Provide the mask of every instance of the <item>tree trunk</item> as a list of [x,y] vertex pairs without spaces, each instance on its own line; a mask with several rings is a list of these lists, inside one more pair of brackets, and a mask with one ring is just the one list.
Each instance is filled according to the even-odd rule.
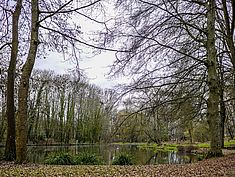
[[224,70],[222,60],[223,60],[223,56],[220,57],[219,66],[219,73],[220,77],[219,81],[220,91],[220,116],[221,120],[220,124],[221,128],[221,146],[223,149],[224,145],[224,136],[225,130],[224,126],[225,128],[226,112],[226,108],[224,100],[224,89],[225,85],[224,78]]
[[51,107],[50,103],[48,99],[49,92],[50,91],[46,90],[45,101],[45,110],[46,116],[45,127],[45,131],[47,142],[50,137],[51,139],[52,133],[52,131],[50,129],[52,128],[51,123],[52,125],[51,112]]
[[27,133],[29,140],[35,141],[33,140],[35,140],[35,136],[30,135],[32,134],[33,125],[35,121],[36,116],[37,117],[36,113],[37,115],[37,110],[41,102],[41,97],[44,87],[46,83],[46,81],[43,81],[40,87],[39,88],[36,99],[36,102],[32,109],[30,114],[29,115],[29,120],[28,125],[29,123],[28,129],[28,133]]
[[22,0],[18,0],[17,3],[15,10],[12,17],[12,42],[11,55],[10,62],[8,70],[7,85],[7,113],[6,111],[7,117],[7,137],[5,147],[5,160],[11,161],[16,159],[16,147],[15,140],[16,136],[15,127],[15,115],[14,94],[14,87],[15,79],[16,63],[18,52],[18,42],[19,44],[18,37],[18,33],[19,29],[18,28],[18,24],[22,6]]
[[221,129],[220,124],[221,120],[219,114],[219,87],[217,69],[216,51],[215,46],[215,9],[216,3],[215,5],[215,0],[208,0],[207,22],[207,57],[208,63],[207,67],[208,71],[208,85],[209,89],[208,108],[207,117],[208,119],[210,135],[210,149],[208,153],[208,157],[218,156],[222,156],[221,143]]
[[[221,148],[224,148],[224,137],[225,137],[224,135],[225,131],[225,127],[226,113],[226,109],[225,105],[224,100],[223,101],[221,97],[220,102],[220,112],[221,124],[220,122],[221,130]],[[222,95],[221,96],[222,98]]]
[[5,131],[7,127],[6,126],[6,111],[5,102],[6,98],[5,98],[6,96],[3,90],[1,93],[1,98],[2,100],[1,105],[0,120],[0,143],[3,143]]
[[38,31],[39,27],[38,20],[39,13],[38,6],[38,0],[32,0],[31,3],[31,11],[32,15],[31,20],[31,32],[30,47],[27,59],[23,67],[22,75],[21,77],[18,95],[18,113],[16,125],[17,125],[16,133],[17,137],[16,142],[16,157],[17,163],[23,163],[26,159],[26,154],[27,146],[26,148],[27,138],[27,106],[28,98],[29,80],[35,61],[38,45],[39,44],[38,37]]
[[230,58],[233,65],[234,73],[235,71],[235,50],[234,37],[235,19],[235,15],[234,17],[235,11],[235,4],[234,0],[232,0],[230,1],[233,14],[231,15],[229,15],[229,11],[227,5],[228,2],[226,0],[222,0],[223,7],[224,19],[225,27],[225,31],[224,31],[226,35],[225,36],[226,43],[230,53]]
[[64,118],[65,114],[64,116],[65,106],[65,88],[63,88],[60,95],[60,105],[59,120],[59,125],[60,123],[59,132],[59,137],[60,143],[63,143],[64,141],[65,134],[64,129],[65,131],[64,127],[65,123],[64,125],[65,120],[64,122]]

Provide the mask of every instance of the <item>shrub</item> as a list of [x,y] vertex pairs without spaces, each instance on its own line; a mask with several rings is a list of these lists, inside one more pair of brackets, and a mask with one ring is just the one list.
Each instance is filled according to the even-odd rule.
[[133,165],[133,160],[131,156],[127,154],[121,153],[123,154],[120,154],[113,159],[115,160],[111,163],[114,165]]
[[76,156],[72,156],[71,154],[62,152],[60,153],[54,154],[49,156],[45,161],[45,164],[54,165],[99,165],[104,164],[103,160],[98,156],[96,154],[92,154],[87,152],[83,152]]
[[95,154],[90,153],[86,152],[81,152],[83,153],[78,153],[80,154],[76,156],[75,159],[75,163],[78,165],[100,165],[104,164],[103,160],[98,156]]
[[195,127],[193,133],[193,140],[196,142],[205,142],[209,141],[209,133],[208,135],[209,128],[207,122],[203,121],[201,122],[199,122]]
[[59,154],[55,154],[48,157],[45,161],[46,164],[55,165],[73,165],[74,163],[74,161],[73,156],[68,153],[60,152]]
[[194,150],[197,150],[198,148],[198,147],[190,145],[188,146],[177,146],[177,150],[180,152],[183,152],[190,153]]
[[206,158],[206,154],[197,154],[197,156],[196,156],[198,161],[204,160]]

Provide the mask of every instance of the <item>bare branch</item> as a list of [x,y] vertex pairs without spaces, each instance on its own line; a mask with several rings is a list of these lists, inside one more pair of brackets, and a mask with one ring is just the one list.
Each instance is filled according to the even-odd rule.
[[108,48],[97,46],[96,46],[92,44],[87,43],[76,38],[64,33],[57,30],[55,30],[51,28],[50,28],[40,25],[40,27],[47,30],[52,31],[56,33],[60,34],[60,35],[73,40],[77,42],[86,46],[101,50],[116,52],[122,52],[120,53],[129,52],[128,50],[121,50]]

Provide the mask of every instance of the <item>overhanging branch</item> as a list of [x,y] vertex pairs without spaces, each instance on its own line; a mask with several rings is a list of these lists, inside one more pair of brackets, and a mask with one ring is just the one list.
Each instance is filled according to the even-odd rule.
[[127,52],[131,52],[127,50],[121,50],[109,48],[105,48],[105,47],[98,46],[91,44],[85,42],[78,39],[67,34],[61,32],[57,30],[50,28],[40,25],[41,28],[54,32],[60,34],[60,35],[75,41],[86,46],[101,50],[109,51],[114,52],[123,52],[121,53]]

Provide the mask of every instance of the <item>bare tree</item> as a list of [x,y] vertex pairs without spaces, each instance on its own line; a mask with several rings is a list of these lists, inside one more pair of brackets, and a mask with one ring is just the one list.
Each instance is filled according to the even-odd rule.
[[19,89],[18,98],[18,102],[17,133],[17,162],[21,163],[25,160],[26,156],[26,147],[27,135],[26,131],[27,119],[27,106],[28,98],[29,80],[35,61],[36,57],[40,57],[45,50],[46,46],[50,49],[67,54],[72,57],[77,61],[78,57],[77,55],[78,47],[77,43],[86,44],[86,42],[82,42],[79,38],[79,34],[81,33],[79,25],[71,20],[68,20],[68,18],[75,18],[71,15],[77,14],[75,13],[81,14],[79,11],[83,9],[94,8],[94,5],[98,4],[100,0],[90,2],[86,2],[82,3],[81,1],[77,2],[71,0],[67,2],[65,1],[59,1],[57,2],[47,1],[34,0],[30,2],[25,2],[25,8],[30,7],[31,9],[31,17],[26,16],[26,23],[30,24],[29,32],[31,33],[29,50],[26,61],[22,69],[22,71]]
[[[208,119],[211,133],[211,149],[210,153],[217,156],[221,155],[221,147],[219,144],[221,136],[219,124],[220,123],[218,102],[219,100],[218,75],[216,68],[217,64],[215,45],[215,20],[216,5],[215,1],[167,1],[169,0],[153,1],[138,0],[132,1],[127,0],[125,1],[117,1],[118,10],[124,15],[117,19],[112,33],[106,35],[111,39],[119,40],[122,50],[131,51],[126,54],[117,53],[117,59],[114,64],[112,69],[114,74],[127,74],[131,75],[133,79],[133,83],[127,87],[130,92],[137,94],[151,89],[157,91],[164,87],[165,95],[165,100],[163,104],[177,104],[182,101],[188,100],[189,98],[199,96],[203,101],[207,100]],[[139,110],[157,108],[160,104],[144,104]],[[180,94],[183,90],[188,92]]]
[[209,90],[208,107],[208,111],[207,113],[209,126],[210,128],[210,150],[208,154],[209,158],[211,156],[220,156],[222,155],[221,144],[221,129],[220,122],[221,120],[219,116],[219,101],[220,95],[219,82],[217,70],[218,63],[217,62],[217,56],[215,42],[215,23],[216,5],[215,0],[209,0],[208,2],[207,19],[207,59],[208,63],[207,67],[208,71],[208,84]]
[[31,74],[35,61],[38,47],[39,43],[39,25],[38,23],[39,17],[38,0],[32,0],[31,5],[31,31],[30,46],[29,51],[26,62],[25,63],[22,69],[22,73],[20,83],[18,95],[18,107],[17,124],[16,135],[17,133],[16,146],[16,159],[18,163],[23,163],[26,159],[26,154],[27,146],[26,148],[27,138],[27,112],[29,81]]
[[228,55],[230,59],[232,64],[233,64],[233,68],[235,68],[235,44],[234,40],[235,30],[235,2],[232,0],[227,0],[229,1],[224,0],[220,0],[218,4],[217,15],[217,20],[219,24],[221,33],[222,33],[223,38],[225,41],[226,47],[228,51]]
[[19,32],[19,22],[22,6],[22,0],[18,0],[15,9],[12,16],[12,35],[11,50],[11,54],[10,63],[8,68],[7,87],[7,120],[8,124],[7,129],[7,137],[5,149],[5,159],[8,160],[14,160],[16,157],[16,147],[15,140],[16,136],[15,129],[15,106],[14,102],[15,102],[14,98],[15,94],[14,91],[15,87],[15,83],[16,63],[18,54],[19,36],[18,38]]

